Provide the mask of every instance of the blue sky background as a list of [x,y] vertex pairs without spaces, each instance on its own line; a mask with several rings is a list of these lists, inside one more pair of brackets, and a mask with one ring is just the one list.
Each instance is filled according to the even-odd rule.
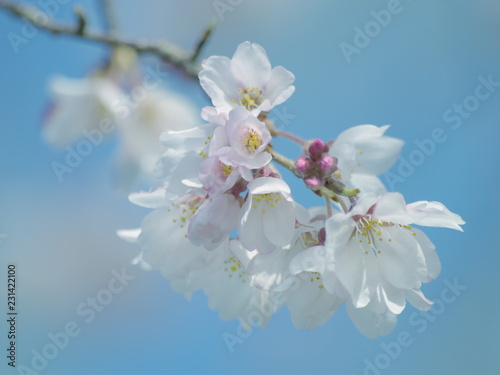
[[[33,350],[41,351],[50,341],[47,334],[62,331],[68,322],[76,322],[80,331],[41,373],[46,374],[237,374],[269,373],[364,374],[366,362],[382,361],[383,346],[395,341],[405,331],[412,340],[379,374],[499,374],[499,256],[498,232],[500,141],[500,88],[495,89],[456,129],[442,118],[446,111],[475,93],[480,77],[500,82],[500,4],[493,0],[400,1],[401,11],[348,63],[339,45],[343,42],[353,44],[356,26],[362,29],[374,18],[370,11],[387,9],[387,1],[352,1],[244,0],[219,18],[212,1],[116,1],[121,32],[132,38],[168,39],[190,50],[206,25],[215,17],[220,23],[202,55],[232,55],[237,45],[246,40],[263,44],[273,65],[283,65],[296,75],[296,93],[282,107],[295,118],[280,126],[305,138],[331,139],[344,129],[358,124],[392,125],[389,134],[406,141],[401,159],[414,160],[417,141],[428,139],[436,128],[442,129],[447,139],[393,187],[411,201],[426,200],[443,202],[467,221],[464,234],[446,229],[425,230],[436,245],[443,265],[442,276],[422,289],[431,300],[439,299],[447,281],[467,286],[456,299],[424,317],[410,306],[403,312],[394,333],[372,341],[357,332],[342,308],[327,324],[309,332],[294,329],[286,309],[275,315],[266,330],[256,330],[230,353],[223,340],[224,333],[236,334],[238,322],[221,322],[200,292],[189,302],[171,291],[166,280],[156,273],[149,273],[129,265],[137,249],[115,237],[115,229],[136,227],[148,211],[134,206],[113,190],[111,174],[116,143],[113,139],[97,147],[61,184],[51,170],[52,161],[64,161],[65,154],[51,149],[40,138],[43,114],[50,102],[46,89],[47,79],[55,73],[80,78],[102,62],[109,50],[96,44],[39,32],[15,53],[7,38],[9,32],[20,33],[22,23],[0,9],[0,233],[9,234],[0,244],[0,275],[4,281],[8,262],[18,263],[18,365],[31,366]],[[89,324],[76,312],[77,306],[107,286],[113,271],[124,268],[135,277]],[[70,21],[74,4],[81,4],[92,27],[103,25],[97,1],[84,0],[61,5],[55,18]],[[208,104],[195,83],[173,78],[170,85],[188,95],[199,108]],[[0,349],[5,354],[7,324],[5,320],[5,283],[0,282]],[[319,203],[296,181],[286,175],[296,199],[306,207]],[[287,155],[297,156],[298,148],[280,140],[275,146]],[[7,366],[3,353],[0,359],[0,374],[18,374]],[[390,171],[398,174],[399,163]]]

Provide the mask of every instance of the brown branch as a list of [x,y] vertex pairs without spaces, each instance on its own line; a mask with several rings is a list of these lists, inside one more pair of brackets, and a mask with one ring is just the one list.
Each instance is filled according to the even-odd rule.
[[34,25],[51,33],[65,35],[95,42],[107,44],[111,46],[127,46],[133,49],[140,54],[148,53],[156,55],[166,63],[180,70],[190,77],[196,79],[200,68],[199,64],[192,59],[193,54],[172,43],[165,40],[154,42],[140,41],[127,39],[113,35],[93,31],[89,31],[86,26],[82,31],[81,20],[74,25],[69,25],[58,22],[49,21],[46,17],[36,17],[37,11],[32,8],[25,5],[14,4],[8,1],[0,0],[0,7],[7,10],[16,17],[23,18]]

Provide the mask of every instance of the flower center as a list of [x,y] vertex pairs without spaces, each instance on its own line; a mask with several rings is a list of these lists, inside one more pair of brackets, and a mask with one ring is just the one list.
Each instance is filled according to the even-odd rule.
[[221,169],[225,177],[228,177],[230,175],[234,168],[231,166],[227,165],[223,163],[221,165]]
[[259,205],[260,207],[261,205],[261,211],[264,215],[266,212],[266,208],[275,208],[275,203],[277,203],[283,198],[282,194],[278,193],[269,193],[265,194],[259,194],[252,196],[253,203],[252,206],[253,209],[257,209]]
[[224,270],[229,273],[228,277],[231,278],[236,277],[240,278],[243,283],[247,282],[246,281],[245,279],[246,273],[241,264],[234,256],[224,261]]
[[360,247],[367,255],[371,249],[376,254],[382,253],[379,248],[378,250],[377,243],[386,240],[391,243],[392,240],[387,232],[384,228],[385,227],[393,226],[395,224],[391,222],[383,222],[372,219],[371,215],[359,217],[357,222],[354,235],[359,244]]
[[[262,90],[257,87],[248,87],[246,88],[240,88],[237,90],[241,93],[241,97],[238,102],[244,107],[250,110],[257,108],[262,102]],[[237,102],[234,99],[233,102]]]
[[[173,209],[177,214],[173,216],[172,222],[180,224],[180,228],[183,228],[187,225],[189,218],[195,214],[200,206],[206,198],[205,196],[197,195],[192,194],[184,197],[172,203],[172,208],[168,208],[168,212],[172,212]],[[187,234],[184,236],[187,237]]]
[[262,138],[260,132],[250,128],[251,129],[247,129],[246,133],[243,138],[243,145],[247,150],[251,154],[255,153],[258,148],[263,144]]

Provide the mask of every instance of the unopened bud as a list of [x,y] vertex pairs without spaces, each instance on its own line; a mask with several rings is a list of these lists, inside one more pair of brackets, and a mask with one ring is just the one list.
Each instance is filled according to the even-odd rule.
[[296,160],[295,165],[297,169],[297,171],[301,173],[305,173],[312,167],[312,163],[311,159],[310,159],[304,155],[300,155],[298,159]]
[[329,148],[328,144],[319,139],[315,139],[309,146],[308,151],[310,158],[314,161],[316,161],[320,159],[324,153],[328,153],[329,149]]
[[336,163],[337,165],[337,158],[335,158],[327,154],[323,154],[321,158],[321,159],[316,162],[316,165],[323,174],[324,175],[331,175],[337,168]]
[[312,175],[305,178],[304,179],[305,184],[310,187],[314,189],[315,188],[317,188],[323,185],[323,181],[321,179],[318,175]]

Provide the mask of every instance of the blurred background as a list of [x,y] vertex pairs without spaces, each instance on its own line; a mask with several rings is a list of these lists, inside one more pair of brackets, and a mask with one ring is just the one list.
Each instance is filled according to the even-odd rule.
[[[51,149],[40,138],[44,115],[51,104],[47,89],[48,79],[58,73],[73,78],[84,77],[108,57],[108,47],[40,31],[15,51],[6,35],[21,32],[22,22],[0,8],[0,232],[7,235],[0,244],[0,374],[24,373],[7,366],[6,265],[17,263],[18,333],[17,366],[33,367],[32,360],[45,349],[53,358],[42,364],[42,374],[249,374],[258,373],[295,374],[500,374],[499,275],[500,248],[497,237],[499,200],[500,83],[500,54],[500,3],[494,0],[344,1],[251,0],[131,1],[115,1],[117,22],[124,37],[155,40],[165,38],[191,51],[211,19],[218,20],[216,30],[200,56],[232,55],[239,43],[248,40],[264,46],[274,67],[281,64],[296,75],[296,93],[274,114],[278,126],[304,138],[334,139],[343,129],[359,124],[392,125],[388,134],[406,141],[401,160],[383,180],[410,202],[421,200],[440,201],[467,221],[463,233],[445,229],[425,231],[436,245],[444,268],[439,278],[422,289],[429,299],[442,301],[426,315],[409,306],[399,317],[398,325],[392,334],[372,341],[358,333],[342,307],[328,323],[311,331],[296,331],[285,308],[274,316],[266,330],[257,329],[229,347],[224,338],[238,337],[238,321],[223,322],[207,306],[205,295],[196,292],[190,303],[173,291],[159,273],[144,271],[130,263],[137,253],[136,247],[115,237],[116,229],[137,227],[149,210],[130,205],[125,194],[115,191],[112,177],[117,141],[112,138],[96,148],[60,183],[51,168],[52,161],[64,162],[65,153]],[[73,23],[76,4],[86,12],[90,28],[104,25],[99,0],[69,1],[61,5],[54,18]],[[94,310],[94,316],[81,314],[89,298],[96,298],[114,277],[114,272],[129,274],[122,292],[114,294],[107,305]],[[172,74],[168,86],[188,96],[198,108],[209,104],[196,83]],[[72,321],[79,332],[54,353],[46,345]],[[285,174],[297,201],[308,207],[319,203],[298,181]],[[438,131],[444,140],[425,155],[418,146]],[[298,148],[281,139],[275,146],[290,158],[298,155]],[[383,21],[377,14],[386,9],[392,10],[390,21]],[[461,284],[450,303],[449,284]],[[397,349],[402,334],[410,344]],[[149,56],[143,62],[154,67],[157,61]]]

